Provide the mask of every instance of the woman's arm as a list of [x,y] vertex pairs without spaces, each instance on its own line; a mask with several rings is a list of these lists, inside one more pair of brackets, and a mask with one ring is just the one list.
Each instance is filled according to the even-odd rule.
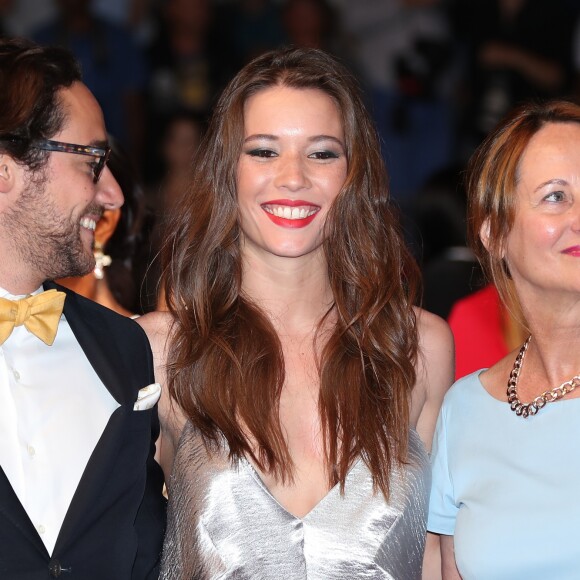
[[135,320],[142,326],[148,336],[153,354],[155,375],[156,381],[161,384],[162,388],[158,406],[160,425],[160,434],[156,444],[156,459],[162,468],[165,476],[166,485],[168,482],[180,434],[185,422],[185,418],[180,409],[170,397],[167,387],[166,362],[167,344],[170,333],[172,319],[170,314],[166,312],[153,312],[139,317]]
[[447,323],[440,317],[421,309],[417,309],[417,320],[419,335],[419,350],[417,362],[417,378],[412,401],[411,420],[426,448],[430,452],[435,427],[440,408],[445,394],[453,382],[454,376],[454,347],[453,336]]
[[[448,325],[444,320],[437,316],[424,310],[416,309],[419,337],[419,350],[417,364],[417,381],[413,394],[411,417],[413,423],[426,448],[430,452],[437,419],[444,395],[452,384],[454,376],[454,348],[453,337]],[[422,576],[423,580],[441,580],[442,569],[441,554],[438,534],[427,533]]]
[[441,556],[442,570],[442,576],[443,580],[461,580],[461,576],[457,568],[455,559],[454,548],[454,536],[446,535],[440,535]]
[[429,532],[428,531],[426,539],[425,549],[422,572],[422,580],[442,580],[442,568],[441,557],[440,536]]

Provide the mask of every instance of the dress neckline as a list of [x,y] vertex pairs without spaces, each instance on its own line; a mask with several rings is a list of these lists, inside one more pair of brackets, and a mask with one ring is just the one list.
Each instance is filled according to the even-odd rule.
[[[287,515],[297,521],[304,521],[308,519],[323,508],[323,504],[327,503],[333,497],[339,492],[340,484],[338,483],[331,487],[327,492],[304,516],[300,517],[291,512],[277,500],[263,480],[259,473],[250,461],[246,458],[242,456],[241,461],[246,467],[253,479],[273,502]],[[353,463],[346,476],[345,485],[359,465],[364,463],[359,456]]]

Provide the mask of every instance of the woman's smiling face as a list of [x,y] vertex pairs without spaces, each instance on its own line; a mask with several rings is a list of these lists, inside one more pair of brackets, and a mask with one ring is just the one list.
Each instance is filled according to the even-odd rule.
[[344,184],[348,172],[342,120],[337,104],[324,92],[317,89],[298,89],[281,86],[274,86],[260,91],[249,98],[244,107],[244,142],[237,169],[237,190],[243,251],[289,258],[297,258],[320,250],[325,220],[329,209]]
[[517,202],[514,222],[506,240],[504,256],[519,293],[531,289],[542,291],[571,292],[580,293],[580,123],[548,123],[532,137],[520,162],[516,192]]

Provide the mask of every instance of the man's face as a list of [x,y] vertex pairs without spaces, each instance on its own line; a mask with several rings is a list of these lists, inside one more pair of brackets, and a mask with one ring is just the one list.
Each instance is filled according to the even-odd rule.
[[[93,167],[98,158],[65,152],[50,152],[47,164],[38,174],[28,173],[25,188],[13,206],[5,215],[5,223],[13,235],[15,251],[22,260],[37,273],[40,279],[53,279],[68,276],[79,276],[89,273],[94,267],[93,247],[95,226],[104,209],[113,209],[123,204],[122,193],[110,170],[105,167],[98,182],[93,182]],[[102,146],[108,141],[101,109],[90,91],[81,83],[76,83],[69,88],[61,90],[60,94],[67,120],[62,130],[50,138],[55,141],[82,145]]]

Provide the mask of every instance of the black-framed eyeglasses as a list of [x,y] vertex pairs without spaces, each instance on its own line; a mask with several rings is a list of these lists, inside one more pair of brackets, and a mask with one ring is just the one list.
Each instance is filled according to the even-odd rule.
[[74,144],[50,140],[38,140],[32,142],[31,146],[43,150],[69,153],[90,156],[98,158],[93,167],[93,182],[96,184],[99,180],[103,170],[109,159],[111,152],[111,148],[107,146],[103,148],[98,147]]

